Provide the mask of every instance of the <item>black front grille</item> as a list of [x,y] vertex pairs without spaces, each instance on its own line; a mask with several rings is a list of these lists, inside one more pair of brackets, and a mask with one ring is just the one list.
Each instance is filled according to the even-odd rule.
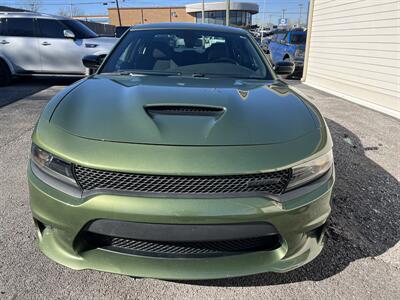
[[131,239],[115,237],[87,232],[85,232],[83,239],[90,245],[86,250],[96,248],[100,248],[118,252],[142,256],[163,257],[186,258],[223,256],[240,254],[258,251],[270,251],[278,248],[282,245],[279,234],[266,236],[234,240],[210,241],[188,242],[174,242],[148,241]]
[[81,166],[75,164],[74,169],[75,178],[82,189],[86,191],[99,190],[107,190],[158,195],[165,195],[215,196],[253,194],[279,194],[283,193],[289,182],[291,177],[291,169],[273,172],[245,175],[211,176],[180,176],[158,175],[149,175],[118,172],[94,169]]

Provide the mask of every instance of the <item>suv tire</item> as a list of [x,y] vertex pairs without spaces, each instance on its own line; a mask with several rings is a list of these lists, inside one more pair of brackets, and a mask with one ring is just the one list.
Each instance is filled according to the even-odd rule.
[[[281,77],[284,79],[291,79],[293,78],[293,74],[289,75],[285,75]],[[285,57],[283,61],[287,62],[291,62],[291,61],[290,57]]]
[[10,84],[12,79],[11,73],[9,68],[7,64],[2,60],[0,58],[0,86],[6,86]]

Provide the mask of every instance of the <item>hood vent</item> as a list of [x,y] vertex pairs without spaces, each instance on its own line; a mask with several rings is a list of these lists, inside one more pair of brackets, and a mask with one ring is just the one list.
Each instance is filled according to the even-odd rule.
[[211,106],[203,106],[181,105],[149,105],[145,107],[146,112],[151,116],[159,114],[170,115],[180,115],[185,116],[189,115],[200,116],[205,116],[218,117],[225,112],[225,108],[221,107]]

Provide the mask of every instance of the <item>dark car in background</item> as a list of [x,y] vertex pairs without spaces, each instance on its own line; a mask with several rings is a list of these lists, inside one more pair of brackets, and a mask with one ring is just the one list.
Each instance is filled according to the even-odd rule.
[[119,38],[131,27],[129,26],[117,26],[115,29],[115,37]]
[[282,32],[278,32],[273,35],[268,45],[268,51],[271,60],[274,65],[278,62],[283,61],[291,62],[295,64],[295,71],[292,76],[298,77],[302,75],[304,63],[304,54],[305,50],[306,38],[307,34],[305,30],[299,28],[288,31]]

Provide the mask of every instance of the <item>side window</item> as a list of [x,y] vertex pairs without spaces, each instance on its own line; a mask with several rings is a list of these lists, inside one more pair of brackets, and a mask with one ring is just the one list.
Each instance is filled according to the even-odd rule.
[[4,25],[5,19],[1,18],[0,19],[0,36],[5,34],[3,32],[5,26]]
[[285,37],[285,41],[288,43],[290,43],[290,39],[291,35],[290,33],[287,33]]
[[40,37],[51,38],[65,38],[64,35],[64,30],[67,29],[65,26],[56,20],[48,19],[38,19],[39,35]]
[[29,18],[8,18],[7,21],[7,31],[4,35],[10,36],[23,37],[33,37],[35,36],[33,19]]

